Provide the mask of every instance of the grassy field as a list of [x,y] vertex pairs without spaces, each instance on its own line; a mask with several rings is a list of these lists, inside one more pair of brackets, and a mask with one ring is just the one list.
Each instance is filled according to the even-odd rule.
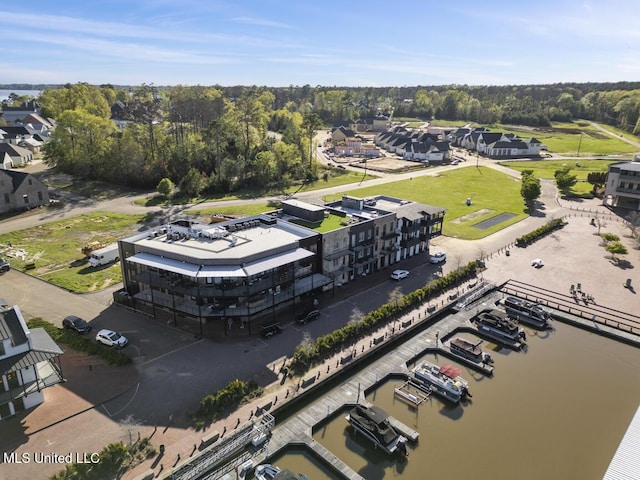
[[[443,231],[444,235],[465,239],[479,239],[517,222],[527,217],[523,200],[520,194],[520,181],[512,177],[488,168],[467,167],[443,173],[436,177],[424,176],[410,180],[400,181],[378,186],[351,190],[347,193],[361,198],[381,194],[415,201],[445,208],[447,210]],[[472,225],[503,213],[512,213],[515,217],[486,229],[480,229]],[[328,201],[339,199],[341,195],[324,198]],[[465,205],[468,197],[473,201],[471,206]]]
[[[536,128],[521,128],[499,125],[493,126],[491,130],[516,133],[523,138],[535,137],[547,146],[549,152],[570,156],[590,156],[620,154],[628,154],[637,151],[636,147],[625,142],[621,139],[613,137],[597,129],[586,122],[576,122],[554,123],[551,128],[540,127]],[[614,130],[609,129],[615,133],[622,135]]]
[[104,212],[96,212],[90,215],[83,215],[16,232],[0,235],[0,252],[11,264],[14,269],[25,271],[25,265],[35,264],[35,268],[28,270],[29,274],[71,291],[82,293],[100,290],[121,281],[121,272],[119,263],[107,266],[94,268],[90,267],[87,258],[81,253],[81,247],[96,240],[106,244],[114,242],[118,239],[135,233],[146,218],[144,215],[129,215]]
[[[360,182],[363,178],[363,173],[335,168],[326,169],[327,175],[325,180],[323,172],[320,175],[320,179],[316,181],[303,186],[299,185],[293,185],[285,189],[279,190],[251,191],[239,192],[231,194],[224,194],[194,199],[174,198],[166,199],[160,195],[156,195],[134,201],[136,204],[144,206],[174,205],[188,203],[246,199],[254,198],[259,199],[265,196],[269,196],[284,195],[310,191],[353,183]],[[379,177],[367,173],[365,180],[375,179]]]
[[184,211],[183,214],[200,217],[204,220],[214,214],[220,214],[225,216],[240,217],[245,217],[255,215],[279,208],[279,205],[275,205],[264,202],[252,202],[240,205],[224,207],[215,207],[199,209],[189,209]]
[[607,172],[609,164],[617,162],[610,160],[594,160],[576,159],[576,161],[558,160],[516,161],[511,162],[507,161],[498,162],[502,165],[520,171],[520,172],[526,169],[533,170],[535,176],[542,179],[549,179],[553,180],[555,171],[563,168],[566,166],[571,168],[570,173],[577,176],[579,182],[572,188],[572,193],[579,195],[589,194],[592,190],[594,186],[587,182],[587,175],[591,172]]

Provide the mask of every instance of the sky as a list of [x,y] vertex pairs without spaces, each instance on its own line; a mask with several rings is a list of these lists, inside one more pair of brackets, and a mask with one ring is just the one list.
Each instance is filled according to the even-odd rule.
[[126,85],[152,84],[165,85],[369,86],[373,87],[464,84],[471,85],[513,85],[570,82],[640,81],[640,2],[633,0],[539,0],[535,2],[496,0],[421,0],[388,1],[336,0],[31,0],[27,2],[0,1],[0,41],[3,53],[0,57],[0,83],[79,83]]

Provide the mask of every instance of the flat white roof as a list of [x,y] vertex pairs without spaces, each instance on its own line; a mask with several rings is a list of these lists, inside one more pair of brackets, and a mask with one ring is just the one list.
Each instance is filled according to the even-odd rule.
[[196,265],[146,253],[139,253],[129,257],[125,260],[151,267],[153,267],[191,277],[196,277],[200,268],[200,265]]
[[136,250],[150,253],[161,257],[180,258],[198,265],[238,265],[267,256],[272,252],[297,248],[300,240],[316,235],[317,233],[294,225],[290,226],[283,223],[271,225],[261,223],[249,227],[231,231],[225,236],[209,235],[199,227],[190,230],[201,235],[185,235],[178,237],[171,234],[190,229],[173,226],[167,233],[158,233],[162,230],[150,231],[146,236],[139,235],[126,240],[136,245]]
[[248,276],[259,274],[258,273],[291,263],[295,261],[314,256],[314,253],[299,247],[298,249],[280,254],[268,257],[249,263],[244,266],[244,269]]

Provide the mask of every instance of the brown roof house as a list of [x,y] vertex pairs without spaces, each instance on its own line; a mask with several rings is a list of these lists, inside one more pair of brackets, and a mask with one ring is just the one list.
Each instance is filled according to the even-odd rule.
[[3,213],[18,210],[27,210],[44,205],[48,205],[50,201],[47,185],[31,174],[12,170],[0,170],[0,213]]

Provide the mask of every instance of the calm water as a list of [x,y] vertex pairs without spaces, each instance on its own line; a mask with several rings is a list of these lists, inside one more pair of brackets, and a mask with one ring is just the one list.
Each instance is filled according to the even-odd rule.
[[3,100],[8,98],[11,93],[14,93],[21,96],[26,95],[37,97],[40,95],[41,91],[37,90],[6,90],[0,89],[0,102]]
[[[420,433],[419,443],[411,447],[408,463],[399,462],[375,450],[368,442],[354,435],[341,414],[315,433],[314,438],[368,480],[397,478],[408,479],[469,479],[478,480],[521,479],[582,480],[601,479],[640,401],[640,350],[555,322],[555,331],[538,335],[533,330],[528,332],[528,349],[522,353],[503,350],[492,352],[496,366],[494,378],[487,378],[463,367],[463,376],[469,381],[473,399],[463,406],[451,407],[435,398],[416,408],[394,397],[393,388],[402,382],[389,381],[366,398]],[[295,471],[305,473],[309,459],[297,452],[276,462]],[[311,480],[335,478],[314,470]],[[424,357],[440,363],[453,363],[444,358]]]

